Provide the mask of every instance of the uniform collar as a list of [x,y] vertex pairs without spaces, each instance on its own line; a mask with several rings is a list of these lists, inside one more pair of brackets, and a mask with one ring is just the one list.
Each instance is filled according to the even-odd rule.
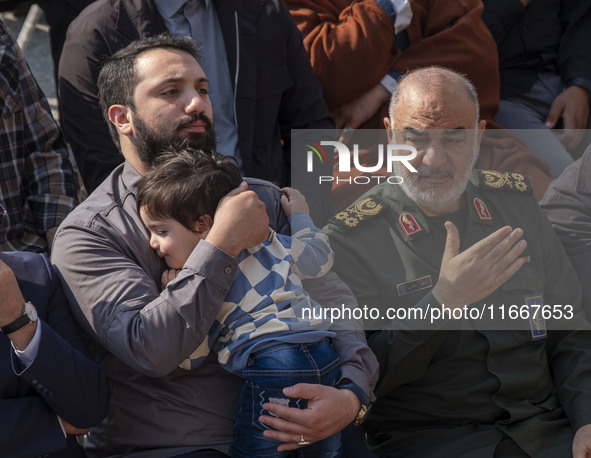
[[386,183],[380,185],[384,192],[382,197],[387,207],[393,211],[390,217],[394,219],[393,223],[399,231],[404,240],[414,240],[423,237],[431,232],[426,215],[420,209],[406,194],[400,186]]
[[[416,203],[409,198],[400,186],[384,183],[381,197],[389,208],[393,210],[391,217],[395,219],[394,223],[405,240],[415,240],[431,233],[430,224],[430,218],[425,215],[416,204]],[[491,212],[487,197],[480,192],[478,188],[478,178],[476,172],[472,171],[467,186],[465,196],[469,221],[468,224],[481,224],[489,226],[494,226],[494,221],[495,215]]]

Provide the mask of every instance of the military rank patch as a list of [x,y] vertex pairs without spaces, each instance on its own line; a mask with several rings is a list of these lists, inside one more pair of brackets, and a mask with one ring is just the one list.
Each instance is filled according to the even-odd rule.
[[529,308],[529,317],[532,339],[534,341],[547,338],[547,332],[545,320],[542,315],[543,299],[543,292],[523,296],[525,303]]
[[378,215],[384,208],[384,204],[375,196],[370,196],[354,204],[350,207],[340,212],[330,219],[330,222],[342,228],[353,228],[363,221],[371,217]]
[[418,223],[414,217],[410,213],[404,212],[399,215],[399,223],[405,234],[409,237],[421,232],[423,230]]
[[476,197],[473,199],[473,203],[476,210],[478,216],[481,221],[484,220],[490,220],[492,219],[490,214],[485,204],[480,198]]
[[531,194],[533,191],[529,178],[522,174],[511,172],[503,172],[491,170],[476,170],[481,185],[486,188],[491,188],[496,190],[515,191],[521,193],[527,193]]

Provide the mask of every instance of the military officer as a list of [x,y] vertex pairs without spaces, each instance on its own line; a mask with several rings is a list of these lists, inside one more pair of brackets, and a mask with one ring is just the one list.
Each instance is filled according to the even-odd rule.
[[[380,379],[375,392],[377,399],[364,425],[371,448],[381,456],[444,457],[568,457],[591,457],[591,351],[589,331],[568,331],[581,325],[581,289],[572,267],[550,225],[538,207],[527,178],[519,174],[473,170],[483,126],[478,120],[477,98],[471,83],[461,75],[436,66],[410,72],[400,83],[391,103],[390,118],[384,121],[395,141],[416,147],[417,156],[409,162],[416,170],[415,174],[401,162],[394,167],[394,173],[404,179],[401,185],[382,183],[368,192],[349,208],[333,218],[326,227],[335,253],[335,269],[356,294],[360,305],[386,312],[414,309],[425,312],[425,317],[397,325],[395,315],[390,314],[394,328],[369,331],[369,342],[380,363]],[[428,313],[444,307],[461,313],[440,317]],[[467,317],[461,314],[472,310],[484,313]],[[544,315],[533,313],[547,304]]]

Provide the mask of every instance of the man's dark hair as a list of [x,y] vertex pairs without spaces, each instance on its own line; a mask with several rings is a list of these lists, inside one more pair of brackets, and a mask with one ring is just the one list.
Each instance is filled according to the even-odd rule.
[[147,51],[165,48],[181,50],[189,54],[198,60],[198,52],[195,42],[188,36],[178,38],[167,32],[156,36],[143,38],[134,41],[124,48],[117,51],[104,62],[100,70],[97,82],[99,102],[103,115],[109,127],[110,135],[120,149],[120,144],[117,129],[109,120],[108,110],[113,105],[120,104],[135,109],[134,100],[134,93],[138,80],[135,63],[138,56]]
[[240,172],[232,157],[227,157],[215,152],[205,152],[201,150],[182,149],[174,151],[165,152],[158,157],[154,165],[141,179],[138,185],[136,200],[138,210],[143,207],[144,211],[152,218],[157,220],[174,219],[192,231],[194,224],[203,214],[213,217],[219,202],[227,193],[239,186],[242,181]]

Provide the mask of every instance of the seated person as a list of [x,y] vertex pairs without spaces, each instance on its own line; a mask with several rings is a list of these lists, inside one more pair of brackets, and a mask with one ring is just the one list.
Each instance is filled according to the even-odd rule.
[[[368,336],[368,342],[380,362],[380,377],[375,393],[377,398],[364,425],[372,450],[382,457],[461,458],[485,457],[588,457],[591,449],[591,332],[581,306],[581,286],[559,240],[535,200],[529,183],[523,175],[473,169],[485,123],[478,118],[478,101],[473,85],[460,74],[436,66],[411,72],[403,78],[393,96],[391,114],[384,121],[395,141],[415,146],[418,155],[409,162],[417,173],[396,162],[395,174],[404,178],[403,184],[379,183],[351,207],[333,218],[326,228],[335,256],[335,269],[355,293],[359,302],[389,315],[391,328],[381,325]],[[406,312],[416,315],[416,320],[403,320]],[[509,312],[520,309],[519,317]]]
[[[0,408],[2,419],[0,431],[1,456],[16,458],[26,458],[36,456],[71,458],[86,456],[74,437],[88,433],[88,427],[96,425],[106,416],[109,403],[109,391],[107,381],[99,367],[90,357],[81,331],[74,321],[58,278],[44,255],[24,252],[0,252],[0,360]],[[0,225],[3,212],[0,204]]]
[[[322,90],[311,68],[308,54],[302,45],[300,35],[284,3],[270,0],[213,1],[165,0],[96,0],[72,22],[65,42],[60,64],[59,89],[63,124],[86,188],[93,191],[123,159],[118,151],[116,143],[109,138],[107,127],[102,118],[97,90],[97,80],[100,68],[106,57],[125,47],[134,40],[158,35],[167,32],[177,37],[190,36],[201,46],[199,62],[206,75],[214,81],[209,93],[216,125],[216,150],[238,158],[244,176],[268,180],[280,186],[288,186],[291,181],[292,156],[291,129],[334,129],[334,123],[322,98]],[[329,217],[329,208],[320,207],[327,199],[329,190],[310,181],[303,191],[305,195],[324,192],[326,199],[309,200],[312,217],[318,224]]]
[[8,251],[17,250],[50,253],[54,234],[58,226],[77,203],[77,183],[64,138],[52,114],[46,98],[37,84],[20,50],[3,20],[0,18],[0,184],[3,202],[7,212],[4,224],[0,229],[0,250]]
[[[297,383],[320,383],[334,387],[340,378],[337,355],[331,347],[330,340],[334,335],[323,320],[311,318],[323,315],[316,310],[320,308],[303,289],[301,279],[322,277],[331,269],[333,259],[327,236],[312,224],[305,198],[296,190],[284,187],[281,204],[290,221],[293,237],[278,234],[271,230],[268,238],[262,243],[241,252],[238,256],[238,271],[207,337],[180,367],[193,370],[202,363],[212,349],[218,353],[218,361],[227,371],[246,379],[240,393],[238,414],[234,423],[233,457],[284,456],[280,453],[273,454],[279,443],[262,436],[264,427],[254,419],[266,412],[260,407],[253,411],[253,406],[260,406],[261,401],[297,406],[305,400],[285,398],[281,390]],[[140,179],[136,200],[139,214],[150,233],[150,245],[171,269],[163,273],[162,288],[175,279],[197,244],[207,236],[213,224],[213,217],[220,200],[243,182],[238,167],[220,154],[189,150],[182,150],[161,154],[153,168]],[[340,457],[340,439],[338,434],[301,449],[301,456]]]
[[[583,300],[585,304],[591,304],[591,282],[588,281],[591,276],[591,188],[590,184],[591,170],[591,144],[579,159],[575,161],[565,169],[561,176],[552,181],[540,205],[551,222],[569,257],[581,282],[583,290]],[[587,313],[591,318],[591,307],[587,307]]]
[[[268,182],[250,179],[220,202],[210,234],[195,247],[179,278],[160,291],[160,280],[166,265],[149,246],[149,236],[136,209],[137,183],[165,147],[182,142],[199,149],[213,136],[212,109],[208,95],[209,81],[197,61],[193,40],[163,35],[135,41],[110,57],[101,70],[98,81],[101,106],[125,162],[67,217],[56,235],[52,260],[68,286],[67,295],[77,320],[95,341],[94,349],[111,384],[112,400],[108,418],[92,430],[84,445],[90,457],[119,454],[164,458],[190,453],[194,456],[227,456],[232,442],[233,424],[242,380],[221,368],[214,357],[208,357],[198,369],[187,371],[177,367],[204,341],[236,273],[238,252],[264,241],[270,229],[290,231],[279,202],[279,188]],[[333,435],[355,420],[370,400],[378,369],[374,354],[368,349],[363,332],[338,329],[332,343],[340,358],[341,379],[336,387],[301,383],[283,390],[287,396],[309,400],[304,410],[271,403],[262,406],[277,416],[263,415],[260,421],[271,427],[262,434],[281,442],[281,450],[298,449],[303,438],[312,443]],[[324,278],[307,280],[306,290],[321,304],[351,302],[351,292],[331,271]]]
[[500,125],[515,132],[531,150],[550,165],[553,179],[558,177],[566,166],[582,153],[591,140],[591,135],[584,130],[591,128],[591,120],[589,116],[589,92],[591,88],[591,48],[581,45],[591,34],[591,2],[554,0],[484,0],[483,20],[497,43],[500,77],[500,108],[494,119]]

